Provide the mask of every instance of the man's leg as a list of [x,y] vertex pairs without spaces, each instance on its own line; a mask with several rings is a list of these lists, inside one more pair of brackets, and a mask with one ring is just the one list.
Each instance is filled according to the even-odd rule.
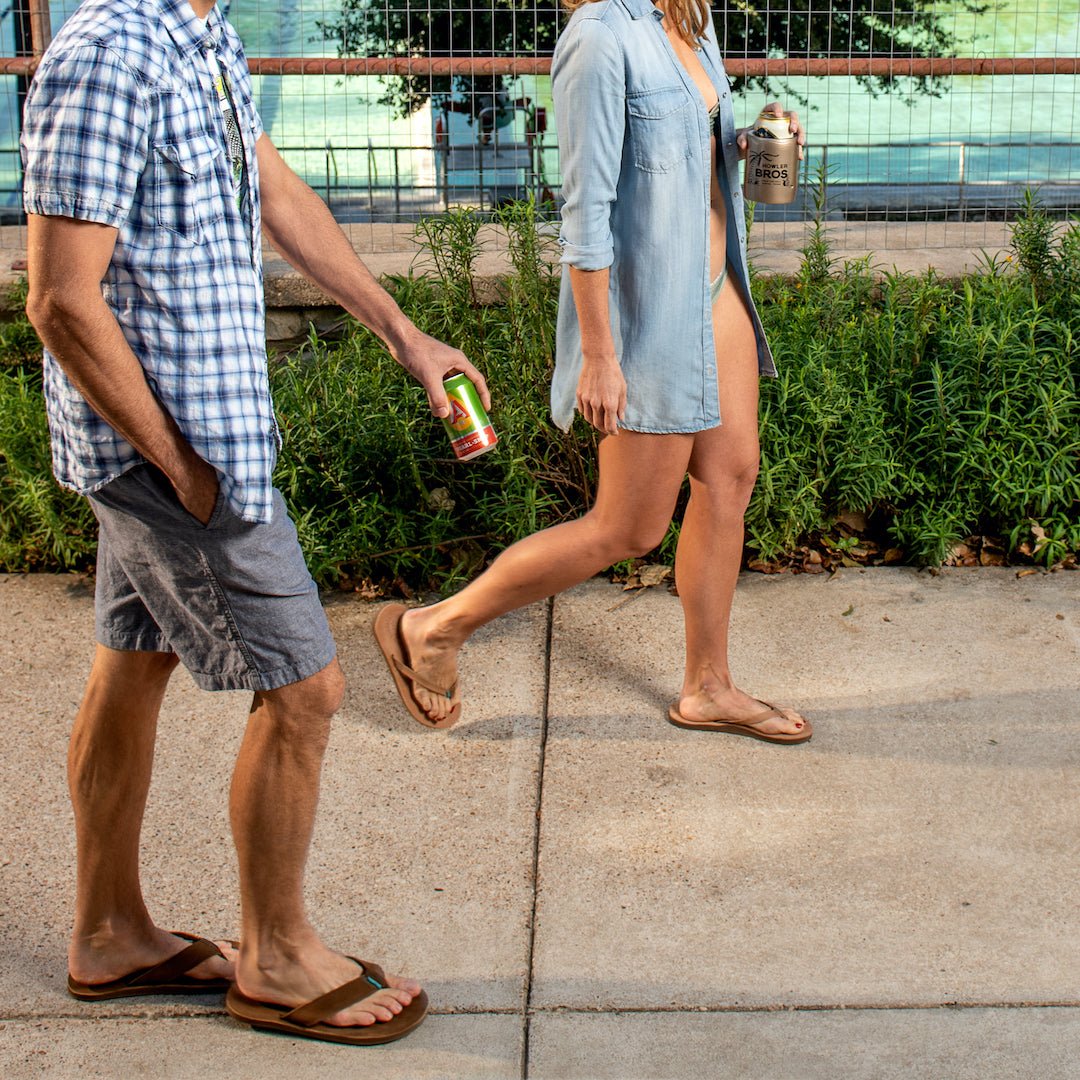
[[[139,878],[139,840],[151,775],[158,714],[169,678],[178,661],[172,653],[119,651],[99,645],[73,729],[68,756],[68,778],[76,825],[78,871],[75,923],[69,951],[69,973],[81,983],[104,983],[157,963],[181,951],[190,943],[155,927],[144,903]],[[188,972],[193,977],[219,978],[231,976],[232,964],[214,957]]]
[[[308,919],[302,896],[303,874],[314,825],[322,762],[333,716],[344,694],[344,678],[336,659],[316,675],[274,691],[256,692],[232,782],[230,812],[239,861],[242,914],[241,948],[236,985],[250,999],[288,1005],[302,1004],[358,977],[355,963],[325,947]],[[391,1019],[421,991],[418,983],[388,976],[391,986],[327,1021],[338,1025],[366,1025]]]

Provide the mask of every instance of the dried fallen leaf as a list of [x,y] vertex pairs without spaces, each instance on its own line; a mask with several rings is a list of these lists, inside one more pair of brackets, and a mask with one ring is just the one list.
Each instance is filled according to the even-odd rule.
[[861,533],[865,532],[868,526],[867,519],[865,514],[857,511],[846,511],[838,516],[836,523],[844,527],[853,533]]
[[672,567],[664,564],[648,564],[639,571],[640,582],[642,587],[653,587],[659,585],[672,574]]
[[903,549],[892,547],[885,550],[884,559],[885,564],[890,564],[901,561],[904,557],[904,553]]
[[444,487],[435,487],[427,494],[426,499],[429,508],[433,511],[438,512],[444,510],[448,512],[452,511],[455,506],[455,502],[450,496],[448,489]]
[[1024,568],[1017,570],[1016,577],[1019,578],[1039,573],[1038,568],[1032,567]]
[[1006,562],[1004,554],[985,548],[979,553],[979,564],[985,566],[1004,566]]
[[849,607],[844,611],[840,614],[844,617],[849,616],[855,611],[854,605],[849,605]]

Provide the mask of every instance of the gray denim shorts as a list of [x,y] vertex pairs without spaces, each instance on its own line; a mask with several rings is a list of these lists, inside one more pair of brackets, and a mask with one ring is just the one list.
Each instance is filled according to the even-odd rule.
[[204,690],[273,690],[316,674],[332,660],[337,652],[315,585],[305,564],[295,531],[279,491],[273,491],[273,521],[254,525],[235,516],[220,493],[209,524],[203,525],[183,507],[166,477],[154,466],[141,463],[88,497],[100,525],[97,564],[95,616],[97,641],[112,650],[174,652]]

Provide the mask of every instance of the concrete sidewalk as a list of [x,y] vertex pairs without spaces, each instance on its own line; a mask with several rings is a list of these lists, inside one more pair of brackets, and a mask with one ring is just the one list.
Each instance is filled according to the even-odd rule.
[[[0,718],[5,736],[0,785],[0,1074],[9,1080],[33,1077],[484,1078],[575,1080],[922,1078],[1076,1078],[1080,1059],[1079,800],[1080,574],[1016,576],[1012,570],[851,570],[831,578],[744,575],[735,602],[732,663],[739,682],[773,701],[796,703],[816,721],[815,739],[799,748],[674,729],[664,711],[679,682],[682,634],[678,599],[659,589],[633,597],[599,580],[499,621],[477,635],[463,659],[467,718],[447,734],[421,728],[403,714],[369,632],[377,606],[335,597],[328,605],[351,690],[333,733],[308,881],[314,919],[333,944],[425,981],[435,1013],[415,1035],[384,1048],[358,1049],[257,1034],[229,1020],[219,999],[131,999],[94,1007],[64,993],[64,942],[71,915],[73,850],[64,768],[67,733],[91,656],[92,595],[77,578],[0,577]],[[203,694],[180,672],[166,698],[145,837],[144,885],[160,923],[224,938],[238,933],[236,878],[226,815],[226,787],[246,714],[246,694]]]

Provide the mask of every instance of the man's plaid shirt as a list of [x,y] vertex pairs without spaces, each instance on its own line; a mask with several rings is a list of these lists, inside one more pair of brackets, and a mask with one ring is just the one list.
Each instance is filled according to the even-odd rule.
[[[240,38],[215,7],[204,26],[186,0],[86,0],[63,26],[44,57],[27,97],[22,145],[26,212],[94,221],[119,229],[115,251],[101,290],[144,370],[149,386],[199,455],[216,467],[232,509],[247,521],[264,522],[271,517],[271,479],[278,439],[268,384],[255,143],[262,131]],[[44,380],[56,476],[62,484],[84,493],[95,491],[143,459],[93,411],[46,350]],[[240,216],[209,51],[214,50],[232,88],[248,160],[250,224]]]

